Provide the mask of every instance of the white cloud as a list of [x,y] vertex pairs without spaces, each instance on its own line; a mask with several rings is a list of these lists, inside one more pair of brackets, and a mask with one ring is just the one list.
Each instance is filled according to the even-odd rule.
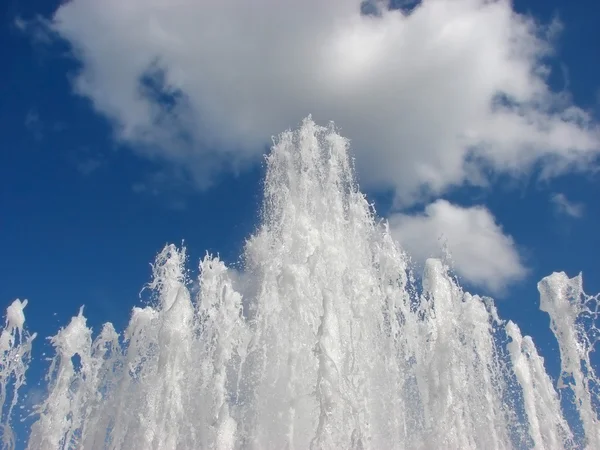
[[480,165],[516,174],[526,172],[535,162],[543,162],[543,175],[549,177],[573,168],[584,169],[597,154],[600,146],[600,131],[587,112],[571,104],[568,95],[554,94],[548,89],[546,60],[552,53],[552,42],[559,28],[556,23],[543,28],[513,10],[509,0],[425,0],[408,15],[397,11],[383,11],[379,17],[360,16],[360,0],[201,0],[72,0],[61,5],[52,20],[53,30],[71,43],[82,67],[75,81],[76,92],[91,99],[96,109],[114,121],[118,138],[130,143],[143,156],[161,159],[184,169],[201,187],[210,184],[210,177],[227,166],[236,167],[257,159],[271,136],[299,123],[310,112],[318,123],[333,120],[352,141],[363,185],[395,189],[400,203],[408,203],[441,193],[450,186],[466,183],[484,184],[486,180]]
[[551,200],[555,208],[556,212],[575,218],[581,218],[584,213],[584,206],[582,203],[574,202],[570,201],[563,193],[556,193],[552,195]]
[[427,206],[422,214],[412,216],[401,214],[392,215],[389,219],[392,235],[412,256],[418,264],[422,264],[428,257],[442,257],[442,244],[446,245],[452,259],[456,273],[472,284],[484,287],[496,294],[501,293],[506,286],[521,279],[527,274],[527,270],[522,263],[512,238],[504,234],[492,215],[486,208],[480,206],[465,208],[450,203],[444,200],[438,200]]
[[50,25],[48,21],[43,18],[38,16],[35,20],[30,21],[26,21],[19,17],[16,18],[13,23],[17,30],[30,36],[34,43],[38,45],[48,45],[52,43],[54,39],[50,31]]
[[27,114],[25,118],[25,127],[31,132],[33,136],[36,141],[42,141],[44,134],[44,125],[40,119],[39,115],[35,109],[30,109]]

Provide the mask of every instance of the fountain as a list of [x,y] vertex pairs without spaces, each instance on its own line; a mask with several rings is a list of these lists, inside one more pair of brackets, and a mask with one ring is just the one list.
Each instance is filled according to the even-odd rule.
[[[598,298],[584,295],[581,278],[556,273],[540,281],[541,309],[548,313],[560,350],[562,374],[556,389],[531,338],[522,335],[517,324],[500,319],[492,300],[463,292],[440,260],[427,260],[420,288],[412,278],[405,253],[394,243],[386,223],[379,220],[356,184],[347,141],[331,127],[319,127],[308,117],[298,130],[282,133],[268,157],[261,227],[246,243],[243,295],[237,291],[229,270],[220,259],[208,255],[201,261],[197,292],[192,293],[185,269],[187,252],[170,244],[157,256],[150,285],[156,300],[146,307],[134,307],[129,324],[121,336],[109,322],[94,336],[81,311],[50,340],[56,352],[48,372],[47,397],[37,406],[26,448],[33,449],[404,449],[427,449],[600,448],[598,380],[589,356],[598,338]],[[28,365],[33,337],[24,330],[24,302],[16,301],[8,308],[6,326],[2,332],[0,369],[3,447],[14,447],[11,418]],[[563,411],[561,394],[571,392],[576,418]],[[571,430],[574,421],[582,424],[581,436]]]

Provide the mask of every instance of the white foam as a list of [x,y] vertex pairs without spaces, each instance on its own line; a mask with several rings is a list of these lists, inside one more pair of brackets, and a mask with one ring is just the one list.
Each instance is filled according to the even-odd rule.
[[7,309],[5,325],[0,335],[0,429],[2,433],[2,448],[13,448],[15,444],[15,438],[11,426],[11,420],[13,411],[19,400],[19,391],[25,383],[25,377],[31,357],[31,347],[36,334],[31,335],[23,331],[25,320],[23,309],[27,306],[27,300],[16,299]]
[[[38,408],[28,448],[48,450],[72,448],[91,449],[338,449],[447,449],[570,448],[577,446],[600,448],[596,378],[589,356],[596,342],[597,299],[583,295],[580,277],[572,279],[558,273],[540,282],[541,308],[549,313],[561,352],[563,388],[573,392],[585,431],[585,442],[578,442],[560,405],[559,396],[530,337],[523,337],[514,322],[503,323],[491,299],[468,294],[461,289],[440,260],[427,260],[420,290],[412,281],[406,256],[392,240],[386,223],[380,223],[356,184],[347,142],[331,127],[318,127],[309,117],[299,130],[282,133],[269,154],[261,225],[245,246],[245,272],[232,277],[223,262],[208,255],[201,261],[198,280],[187,279],[185,250],[169,245],[157,256],[150,288],[156,300],[144,308],[135,308],[122,338],[108,323],[94,340],[82,311],[50,340],[56,351],[48,376],[48,396]],[[31,338],[22,338],[25,302],[11,305],[1,339],[3,387],[7,387],[7,374],[19,375],[12,389],[16,393],[22,384]],[[232,279],[244,279],[245,295],[235,290]],[[10,441],[9,422],[5,419],[5,441]]]

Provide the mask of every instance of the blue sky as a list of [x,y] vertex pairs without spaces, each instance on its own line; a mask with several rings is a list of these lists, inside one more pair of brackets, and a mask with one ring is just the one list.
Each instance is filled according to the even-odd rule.
[[[231,44],[216,36],[213,52],[202,35],[195,46],[180,48],[169,42],[187,42],[196,28],[184,22],[187,12],[162,16],[140,1],[132,1],[132,12],[121,12],[116,1],[73,0],[59,9],[59,1],[7,0],[0,10],[0,138],[0,245],[4,251],[0,297],[5,307],[17,297],[31,300],[26,312],[28,329],[40,334],[33,356],[40,358],[42,339],[55,333],[84,304],[89,323],[96,328],[106,320],[123,330],[132,306],[140,303],[139,292],[150,276],[150,262],[165,243],[186,241],[193,268],[206,250],[220,254],[229,263],[237,263],[244,240],[256,227],[261,196],[262,156],[271,136],[296,125],[310,112],[319,123],[334,119],[343,133],[350,131],[360,182],[382,216],[398,218],[397,237],[424,258],[440,236],[413,237],[416,229],[429,234],[448,229],[453,235],[459,275],[472,292],[499,294],[501,315],[516,320],[526,334],[532,334],[543,354],[555,347],[547,328],[548,318],[538,312],[537,280],[551,272],[565,270],[571,277],[583,270],[586,292],[600,292],[598,252],[600,207],[597,201],[600,104],[600,31],[593,21],[600,11],[595,1],[515,1],[513,10],[539,19],[553,51],[540,57],[551,71],[544,76],[542,91],[533,79],[518,72],[529,56],[515,62],[505,55],[494,56],[494,45],[506,44],[501,29],[513,23],[511,18],[498,19],[510,6],[478,17],[477,1],[461,1],[462,10],[446,11],[419,4],[405,20],[405,41],[393,41],[395,21],[380,35],[359,28],[354,36],[332,39],[332,49],[340,43],[339,65],[323,65],[320,79],[349,80],[329,101],[343,105],[338,107],[316,102],[333,85],[304,82],[312,76],[282,59],[275,47],[264,62],[227,58]],[[478,84],[487,74],[478,61],[489,57],[495,73],[506,73],[488,88],[511,90],[512,102],[539,113],[531,104],[551,91],[557,96],[549,109],[577,108],[587,116],[586,128],[571,120],[565,133],[546,136],[519,126],[497,130],[497,117],[467,129],[453,117],[463,102],[443,96],[449,92],[468,103],[487,88],[472,89],[471,75]],[[477,155],[485,160],[475,176],[462,170],[466,160],[458,142],[436,154],[435,145],[463,133],[483,137],[473,146],[488,149]],[[483,246],[490,261],[505,256],[509,267],[497,265],[478,276],[465,260],[470,254],[485,257],[468,246]],[[466,222],[479,216],[491,230],[474,230],[482,240],[461,240],[463,225],[446,225],[452,214]],[[427,45],[433,30],[453,21],[467,24],[465,33],[453,29],[431,41],[444,50],[427,60]],[[262,66],[272,64],[282,91],[260,84]],[[140,79],[149,74],[162,96],[139,98]],[[401,67],[424,64],[429,85],[404,83],[424,76]],[[163,40],[135,31],[150,24],[168,37]],[[385,103],[399,89],[408,109]],[[290,40],[297,62],[312,54]],[[234,11],[222,16],[206,7],[218,19],[239,23]],[[29,380],[36,385],[43,363],[35,363]],[[490,20],[490,41],[475,22]],[[219,75],[203,84],[194,80],[213,70]],[[464,114],[466,124],[483,102],[472,100],[473,110]],[[322,15],[335,17],[338,4],[354,2],[337,1]],[[401,136],[387,130],[408,122],[409,126]],[[412,176],[423,165],[434,178]],[[451,206],[445,210],[439,204],[424,215],[427,206],[444,200]],[[271,42],[275,28],[254,43]],[[410,105],[431,105],[412,116]],[[408,49],[398,61],[394,59],[404,44]],[[438,134],[442,137],[425,141],[421,136]],[[232,92],[221,87],[226,85],[231,73]],[[471,44],[475,39],[487,43],[484,48]],[[153,77],[152,66],[165,77]],[[289,31],[300,40],[303,31]],[[139,82],[133,89],[128,75]],[[562,26],[549,26],[558,17]],[[342,78],[334,71],[345,66]],[[546,127],[563,126],[548,120]],[[291,24],[301,29],[301,18]]]

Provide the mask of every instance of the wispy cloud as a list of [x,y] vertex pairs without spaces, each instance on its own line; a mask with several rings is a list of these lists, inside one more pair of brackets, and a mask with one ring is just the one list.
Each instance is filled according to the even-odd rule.
[[35,44],[49,45],[56,41],[56,36],[53,36],[52,28],[48,20],[40,16],[38,16],[31,20],[26,20],[18,16],[13,22],[16,29],[23,33],[28,34]]
[[143,196],[150,196],[159,199],[160,204],[167,209],[174,211],[182,211],[186,210],[188,205],[185,196],[185,190],[178,181],[179,175],[168,170],[154,172],[147,174],[144,179],[133,184],[131,188],[134,193]]
[[68,127],[64,122],[48,120],[43,119],[36,108],[30,108],[26,114],[23,122],[25,127],[31,134],[36,141],[42,141],[47,134],[59,133],[65,131]]
[[82,175],[87,176],[91,174],[96,171],[104,165],[104,162],[100,159],[91,158],[89,159],[83,160],[77,163],[77,169]]
[[39,116],[38,112],[34,109],[30,109],[27,114],[24,121],[25,126],[31,133],[36,141],[42,141],[44,134],[44,126]]
[[102,168],[108,165],[107,155],[97,148],[86,146],[82,146],[71,149],[64,154],[69,164],[83,176],[87,177],[95,173]]
[[551,196],[551,201],[554,206],[556,212],[560,214],[566,215],[575,218],[580,218],[584,216],[585,207],[583,203],[573,202],[568,199],[565,194],[561,193],[556,193]]

